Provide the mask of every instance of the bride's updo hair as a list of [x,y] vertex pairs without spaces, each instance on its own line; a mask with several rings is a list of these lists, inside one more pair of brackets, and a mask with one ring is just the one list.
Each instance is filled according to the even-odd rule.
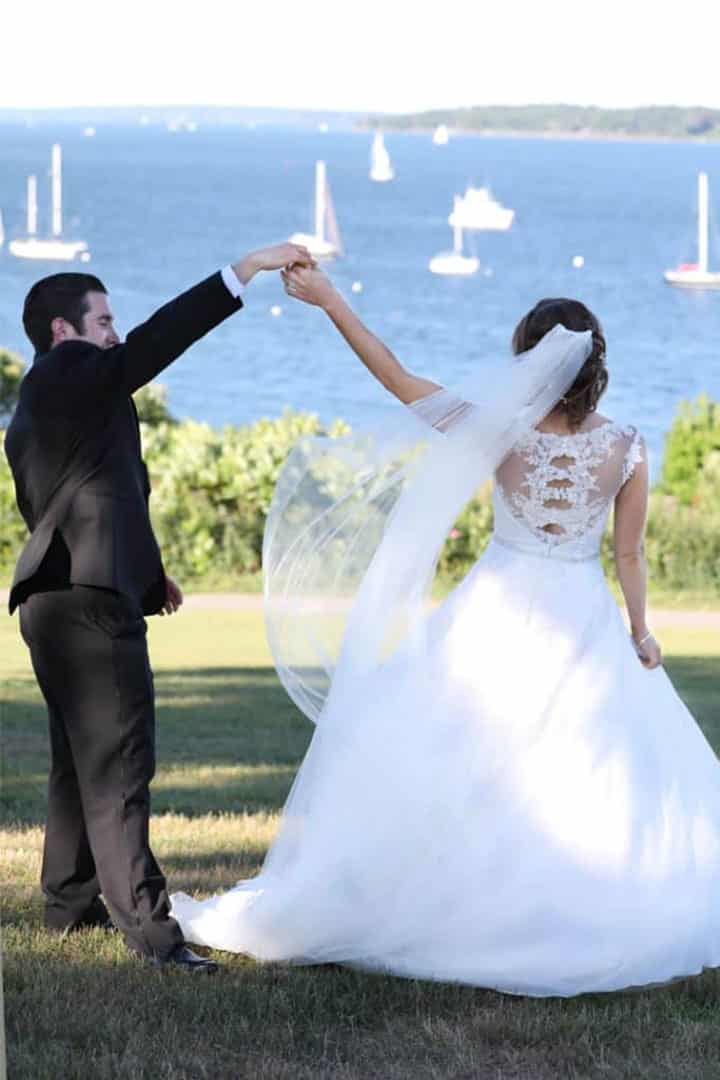
[[599,320],[581,301],[564,298],[541,299],[519,322],[512,336],[512,347],[515,354],[525,352],[537,344],[546,333],[559,323],[573,331],[592,330],[592,351],[572,385],[558,403],[557,408],[565,414],[570,428],[577,429],[589,414],[594,411],[608,384],[609,376],[605,361],[606,355],[606,342]]

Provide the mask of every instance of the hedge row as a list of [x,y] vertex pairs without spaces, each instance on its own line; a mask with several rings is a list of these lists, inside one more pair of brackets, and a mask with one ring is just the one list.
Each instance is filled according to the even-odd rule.
[[[187,584],[218,576],[226,578],[259,570],[263,528],[278,472],[291,447],[300,436],[323,431],[316,415],[286,412],[280,419],[263,419],[244,427],[226,427],[218,431],[195,421],[175,422],[166,412],[161,393],[151,387],[140,400],[145,455],[153,485],[151,505],[154,524],[167,566]],[[683,405],[668,436],[662,480],[652,493],[647,539],[649,570],[654,586],[671,590],[692,589],[720,596],[720,405],[702,397],[694,405]],[[479,556],[493,528],[490,492],[486,488],[465,508],[448,538],[440,560],[440,574],[452,580],[459,579]],[[27,533],[16,509],[10,473],[4,460],[0,464],[0,575],[7,581]],[[344,422],[338,420],[324,433],[333,437],[350,430]],[[608,536],[602,553],[608,570],[613,574]]]

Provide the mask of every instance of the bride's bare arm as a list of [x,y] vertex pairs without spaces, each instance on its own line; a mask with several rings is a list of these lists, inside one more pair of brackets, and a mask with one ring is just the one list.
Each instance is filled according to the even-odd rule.
[[367,328],[340,295],[326,276],[319,270],[295,267],[281,272],[288,296],[319,307],[324,311],[362,362],[387,390],[407,405],[426,396],[439,388],[438,384],[407,371],[383,342]]
[[646,608],[647,570],[644,549],[644,539],[648,502],[648,467],[645,459],[637,463],[631,476],[619,491],[615,501],[614,528],[614,552],[618,578],[626,603],[632,635],[641,661],[646,668],[654,668],[663,662],[660,646],[647,627]]

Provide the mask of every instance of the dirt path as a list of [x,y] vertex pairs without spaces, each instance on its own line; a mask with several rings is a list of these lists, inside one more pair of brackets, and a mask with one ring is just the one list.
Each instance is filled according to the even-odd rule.
[[[252,611],[262,611],[262,594],[220,593],[194,593],[186,596],[185,605],[188,609],[200,608],[213,609],[230,609]],[[654,609],[650,606],[648,622],[659,628],[663,625],[685,626],[720,630],[720,610],[694,611]],[[0,609],[7,604],[7,591],[0,591]]]
[[[262,610],[262,594],[209,594],[197,593],[186,596],[185,605],[189,608],[226,608],[258,611]],[[670,624],[720,629],[720,611],[692,611],[655,609],[649,607],[649,619],[657,626]]]

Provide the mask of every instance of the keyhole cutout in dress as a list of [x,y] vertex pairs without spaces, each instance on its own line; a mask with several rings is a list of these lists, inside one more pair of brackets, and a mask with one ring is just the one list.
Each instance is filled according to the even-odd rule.
[[[561,455],[550,460],[550,465],[557,469],[569,470],[575,463],[575,458],[567,455]],[[570,500],[566,498],[558,499],[547,498],[543,500],[543,506],[548,509],[555,509],[566,512],[569,507]],[[568,477],[558,478],[547,481],[545,487],[565,490],[574,487],[573,481]],[[560,523],[549,523],[542,526],[542,531],[555,535],[563,535],[566,530]]]

